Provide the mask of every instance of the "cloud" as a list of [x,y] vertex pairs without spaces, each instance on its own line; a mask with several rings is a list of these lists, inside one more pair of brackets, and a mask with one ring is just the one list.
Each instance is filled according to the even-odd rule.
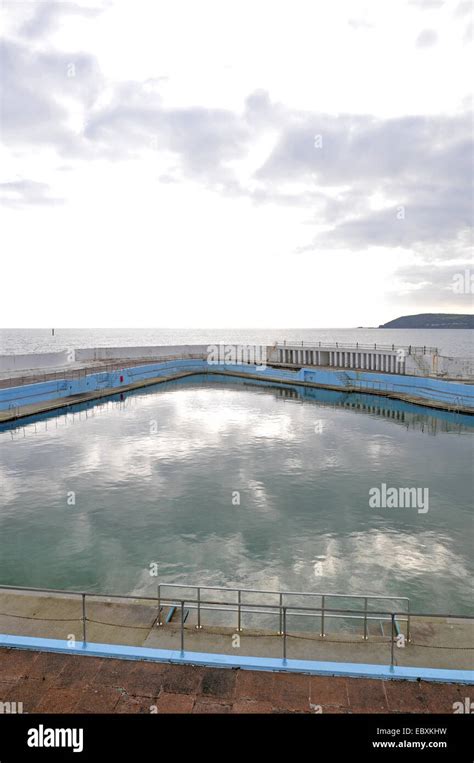
[[[396,270],[394,274],[397,284],[397,300],[411,302],[415,293],[418,305],[437,305],[442,309],[471,312],[473,307],[473,297],[471,283],[472,275],[472,262],[471,259],[454,263],[432,262],[419,262]],[[460,282],[466,288],[459,288]]]
[[472,20],[466,25],[464,32],[463,39],[463,43],[467,45],[471,43],[473,39],[474,29],[474,24]]
[[[248,95],[241,113],[227,109],[195,106],[171,108],[162,103],[160,80],[120,83],[106,89],[96,59],[84,53],[71,55],[33,50],[22,44],[5,41],[0,48],[5,84],[2,106],[2,138],[7,145],[28,147],[51,146],[64,158],[107,158],[116,161],[159,154],[172,157],[173,171],[162,171],[161,176],[177,182],[187,178],[227,195],[246,197],[259,204],[270,203],[312,211],[323,230],[317,240],[326,246],[359,249],[375,246],[395,247],[454,240],[470,223],[469,197],[472,172],[471,118],[469,114],[440,117],[411,116],[382,120],[370,115],[334,115],[290,109],[272,101],[265,90],[258,90]],[[273,135],[271,147],[261,162],[244,172],[237,171],[239,163],[244,164],[258,140],[264,135]]]
[[32,205],[50,206],[64,203],[64,199],[52,196],[48,185],[44,183],[24,179],[20,180],[0,183],[0,201],[2,205],[19,208]]
[[[89,159],[99,157],[115,161],[157,155],[171,158],[173,170],[162,168],[160,176],[178,182],[188,179],[226,195],[247,198],[258,204],[271,203],[312,212],[319,229],[318,244],[356,250],[374,246],[395,247],[454,242],[470,223],[469,203],[472,172],[471,116],[467,113],[448,116],[410,116],[383,120],[370,115],[339,114],[335,115],[291,109],[272,101],[268,93],[261,89],[249,94],[241,111],[200,106],[166,107],[161,96],[161,79],[105,85],[95,57],[83,53],[67,54],[34,49],[21,43],[4,40],[0,49],[5,83],[2,106],[2,137],[6,145],[34,148],[45,146],[54,148],[61,157]],[[264,137],[273,136],[265,155],[257,164],[246,166],[254,146]]]
[[352,18],[347,21],[349,26],[356,31],[361,30],[366,30],[374,28],[374,24],[371,23],[364,18]]
[[[423,284],[427,294],[451,295],[441,284],[439,267],[436,282],[427,277],[432,266],[454,258],[463,262],[469,245],[467,233],[471,224],[472,164],[472,117],[469,112],[446,115],[413,115],[383,119],[370,114],[332,114],[294,109],[272,100],[267,90],[258,89],[248,94],[241,110],[198,105],[168,106],[162,96],[163,80],[105,82],[95,57],[83,52],[65,53],[17,40],[5,40],[0,48],[4,80],[1,109],[2,142],[9,148],[36,152],[43,147],[56,152],[62,160],[84,162],[98,158],[116,162],[140,157],[149,163],[156,155],[165,159],[156,171],[157,183],[176,183],[192,181],[225,196],[248,199],[255,204],[300,209],[310,227],[308,251],[328,251],[335,248],[357,252],[376,247],[386,250],[404,248],[416,253],[417,267],[404,274],[415,286]],[[43,39],[59,22],[62,14],[91,16],[98,11],[68,2],[62,4],[45,2],[21,28],[27,40]],[[5,205],[13,206],[60,204],[46,183],[18,179],[1,185]],[[428,47],[438,40],[435,31],[425,28],[418,37],[417,47]],[[351,20],[352,27],[366,27],[365,21]],[[254,151],[261,141],[265,147],[262,152]]]
[[419,243],[430,244],[441,240],[447,243],[455,239],[459,229],[468,225],[469,221],[467,203],[464,212],[454,203],[443,205],[436,198],[433,203],[425,205],[415,203],[410,206],[400,205],[381,210],[374,211],[362,217],[345,220],[330,230],[328,234],[322,237],[326,244],[345,248],[350,246],[353,250],[364,249],[370,246],[412,248]]
[[327,193],[323,223],[330,226],[317,239],[326,245],[357,249],[373,246],[410,246],[417,243],[455,240],[471,223],[471,205],[472,151],[471,116],[467,114],[442,117],[410,117],[382,120],[367,116],[301,114],[290,115],[271,154],[257,172],[258,177],[275,191],[289,184],[299,183]]
[[453,14],[455,18],[462,18],[467,15],[472,15],[473,7],[472,0],[462,0],[458,4]]
[[154,151],[170,152],[180,158],[183,171],[188,175],[207,179],[226,176],[225,163],[245,156],[251,132],[238,115],[228,110],[216,108],[205,108],[196,106],[185,108],[164,108],[158,94],[146,92],[138,83],[128,83],[117,88],[112,104],[90,114],[85,131],[85,138],[106,156],[119,152],[122,158],[132,154]]
[[437,43],[438,39],[438,35],[434,30],[430,29],[423,29],[419,34],[416,40],[416,48],[424,48],[433,47]]
[[52,145],[60,152],[76,153],[81,150],[81,130],[72,126],[72,116],[80,120],[81,114],[91,107],[101,88],[101,76],[95,58],[83,53],[70,54],[33,50],[25,44],[4,40],[0,44],[0,62],[3,74],[3,82],[1,104],[1,129],[3,142],[10,146],[23,145],[27,146]]
[[473,13],[473,7],[472,0],[461,0],[456,7],[453,13],[453,18],[463,23],[466,17],[467,17],[463,32],[463,42],[466,46],[472,43],[474,26]]
[[421,10],[425,10],[427,11],[440,9],[444,4],[445,0],[409,0],[409,4]]
[[59,24],[62,18],[66,16],[81,16],[85,18],[91,18],[98,15],[102,9],[84,6],[74,2],[69,2],[66,0],[41,0],[41,2],[21,4],[31,7],[33,14],[20,27],[19,32],[20,36],[30,39],[43,39],[51,33]]

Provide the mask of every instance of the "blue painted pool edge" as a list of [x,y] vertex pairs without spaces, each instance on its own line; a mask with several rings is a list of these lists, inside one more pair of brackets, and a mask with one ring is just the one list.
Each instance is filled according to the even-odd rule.
[[[251,375],[271,383],[277,381],[296,384],[309,383],[318,386],[347,390],[348,385],[357,391],[375,394],[381,392],[413,396],[421,402],[436,402],[442,405],[457,405],[474,412],[474,385],[426,377],[418,377],[347,370],[303,368],[296,372],[279,368],[232,364],[217,364],[210,367],[214,374],[227,371],[247,377]],[[118,371],[94,373],[72,380],[67,378],[0,389],[0,411],[32,404],[45,402],[87,393],[102,392],[109,389],[112,394],[135,382],[186,372],[202,373],[210,369],[206,361],[195,359],[179,359],[140,366],[126,367]]]
[[287,672],[329,676],[371,678],[385,680],[420,680],[433,682],[474,684],[474,671],[431,668],[411,667],[356,663],[329,662],[257,657],[158,649],[132,646],[77,642],[75,647],[70,646],[67,641],[61,640],[0,634],[0,647],[9,648],[61,653],[83,656],[159,662],[221,668],[236,668],[259,671]]

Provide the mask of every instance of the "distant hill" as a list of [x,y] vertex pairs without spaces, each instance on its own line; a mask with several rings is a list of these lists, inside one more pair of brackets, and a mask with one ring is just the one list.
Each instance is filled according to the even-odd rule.
[[411,328],[436,329],[474,329],[474,315],[464,314],[436,313],[426,313],[413,315],[403,316],[388,322],[379,326],[379,328],[394,328],[407,329]]

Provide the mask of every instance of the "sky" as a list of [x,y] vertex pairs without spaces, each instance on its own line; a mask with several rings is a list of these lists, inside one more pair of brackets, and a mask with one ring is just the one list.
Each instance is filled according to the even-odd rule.
[[472,65],[473,7],[470,0],[258,0],[190,0],[2,1],[1,79],[0,218],[2,244],[0,326],[7,327],[343,327],[379,325],[400,315],[424,312],[472,312]]

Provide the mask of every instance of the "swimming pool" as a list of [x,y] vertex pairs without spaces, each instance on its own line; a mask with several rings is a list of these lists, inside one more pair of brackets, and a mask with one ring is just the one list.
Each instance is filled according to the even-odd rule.
[[[151,565],[158,564],[160,581],[261,588],[409,596],[413,607],[424,611],[469,612],[472,602],[472,491],[473,419],[367,395],[242,382],[197,376],[113,397],[105,403],[78,406],[76,410],[42,417],[0,429],[0,581],[4,584],[124,593],[155,593],[157,579],[150,576]],[[371,489],[387,488],[428,490],[428,507],[370,506]]]

